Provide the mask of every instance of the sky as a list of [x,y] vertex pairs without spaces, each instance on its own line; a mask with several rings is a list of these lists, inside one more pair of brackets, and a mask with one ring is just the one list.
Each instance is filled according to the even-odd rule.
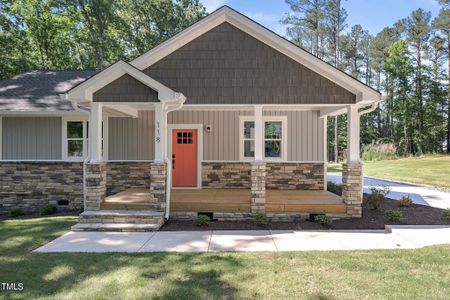
[[[348,26],[346,30],[359,23],[365,29],[374,35],[380,31],[385,27],[393,25],[398,20],[407,17],[414,10],[421,8],[427,11],[431,11],[434,18],[439,12],[439,5],[436,0],[343,0],[343,6],[347,11],[348,15],[347,20]],[[206,8],[209,13],[223,5],[227,5],[249,17],[281,35],[285,35],[285,26],[278,21],[289,11],[289,7],[284,0],[200,0]]]

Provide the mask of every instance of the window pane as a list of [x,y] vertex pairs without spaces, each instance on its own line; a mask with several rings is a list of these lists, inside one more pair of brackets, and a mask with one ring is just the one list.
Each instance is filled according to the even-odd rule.
[[280,158],[281,156],[281,141],[265,141],[265,157],[273,157]]
[[82,157],[83,155],[83,141],[81,140],[69,140],[68,143],[68,157]]
[[244,141],[244,157],[254,157],[254,149],[255,151],[254,141],[251,141],[248,140]]
[[252,138],[252,140],[255,136],[254,127],[254,122],[252,121],[247,121],[249,122],[244,122],[244,138],[248,138],[246,139]]
[[280,122],[265,122],[265,138],[268,139],[281,139],[282,137],[282,123]]
[[70,138],[82,138],[83,136],[83,122],[78,122],[67,122],[67,137]]

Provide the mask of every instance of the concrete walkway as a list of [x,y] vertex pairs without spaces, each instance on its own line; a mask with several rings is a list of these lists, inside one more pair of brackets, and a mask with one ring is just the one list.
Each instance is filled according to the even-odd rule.
[[[397,182],[388,180],[375,179],[368,177],[364,177],[364,193],[371,194],[370,188],[377,187],[388,186],[391,190],[388,197],[395,200],[398,200],[404,196],[410,195],[414,203],[444,209],[450,208],[450,193],[443,192],[422,186]],[[336,175],[327,175],[327,180],[340,184],[342,183],[342,176]]]
[[360,250],[383,249],[412,249],[437,244],[450,244],[450,226],[394,226],[386,231],[382,230],[352,231],[277,231],[271,230],[249,231],[190,231],[168,232],[131,233],[121,232],[70,232],[35,250],[35,252],[160,252],[211,252],[234,251],[299,251],[322,250]]

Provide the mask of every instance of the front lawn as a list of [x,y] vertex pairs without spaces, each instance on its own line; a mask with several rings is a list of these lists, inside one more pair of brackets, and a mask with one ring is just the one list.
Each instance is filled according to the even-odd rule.
[[[419,157],[403,158],[394,160],[372,161],[368,161],[364,162],[364,175],[380,178],[396,180],[421,184],[431,185],[441,187],[446,187],[450,188],[450,156],[429,156],[427,157]],[[342,169],[339,165],[330,164],[328,168],[328,174],[333,175],[341,175]]]
[[8,220],[0,222],[0,232],[2,239],[0,246],[0,282],[22,282],[25,289],[21,292],[10,292],[0,291],[0,298],[43,299],[248,299],[272,298],[277,299],[291,298],[304,299],[447,299],[450,292],[450,246],[439,246],[415,250],[311,252],[261,253],[216,253],[194,254],[161,253],[151,254],[46,254],[30,253],[31,250],[60,235],[76,222],[76,217],[58,217],[21,220]]

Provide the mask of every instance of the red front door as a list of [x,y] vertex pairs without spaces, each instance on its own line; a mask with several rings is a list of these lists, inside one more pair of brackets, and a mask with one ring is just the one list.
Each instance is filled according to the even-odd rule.
[[173,129],[172,134],[172,153],[173,183],[174,187],[197,187],[197,130],[191,129]]

